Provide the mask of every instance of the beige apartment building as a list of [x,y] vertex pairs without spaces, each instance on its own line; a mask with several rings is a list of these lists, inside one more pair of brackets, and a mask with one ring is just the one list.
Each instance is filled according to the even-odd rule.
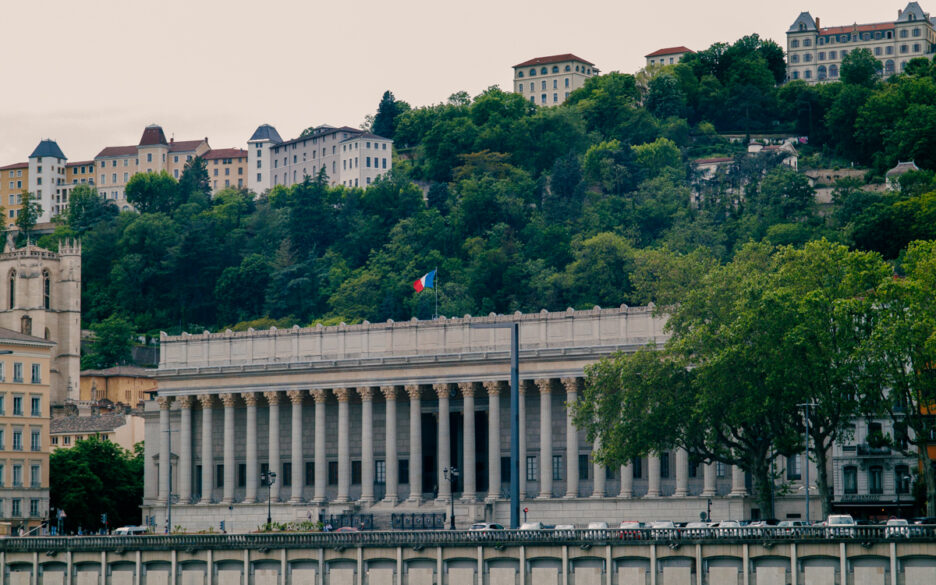
[[0,202],[6,209],[4,220],[6,227],[14,226],[22,201],[22,193],[28,189],[29,167],[28,162],[21,162],[0,167]]
[[157,385],[155,379],[146,369],[134,366],[115,366],[107,369],[81,371],[79,401],[87,403],[106,401],[116,404],[135,406],[147,398],[147,394],[157,390]]
[[526,96],[532,103],[543,106],[552,106],[564,103],[571,92],[583,86],[587,79],[599,73],[599,69],[591,62],[571,54],[562,54],[530,59],[514,66],[514,92]]
[[98,190],[101,195],[115,202],[122,211],[132,208],[126,200],[125,187],[132,176],[139,172],[167,172],[176,179],[180,177],[186,163],[195,157],[206,154],[210,149],[207,138],[196,140],[178,141],[167,139],[161,126],[153,124],[146,127],[137,145],[105,147],[94,159]]
[[903,10],[898,10],[895,21],[827,27],[820,27],[820,18],[813,18],[809,12],[802,12],[787,31],[787,81],[803,80],[809,83],[839,80],[841,63],[848,53],[857,49],[867,49],[881,62],[883,76],[888,77],[902,71],[910,60],[917,57],[932,58],[936,44],[936,29],[929,13],[923,11],[918,2],[909,2]]
[[135,444],[143,440],[144,434],[144,417],[134,414],[112,413],[87,416],[79,416],[75,415],[55,418],[51,421],[50,434],[50,451],[70,448],[82,440],[93,438],[112,442],[129,451],[133,451]]
[[5,328],[0,328],[0,534],[14,535],[38,527],[49,516],[49,475],[50,365],[53,342]]
[[679,46],[660,49],[645,56],[646,60],[646,66],[649,67],[678,64],[686,54],[694,53],[695,52],[684,46]]
[[203,157],[205,161],[213,194],[230,187],[241,188],[247,188],[247,174],[248,154],[246,150],[235,148],[209,150]]

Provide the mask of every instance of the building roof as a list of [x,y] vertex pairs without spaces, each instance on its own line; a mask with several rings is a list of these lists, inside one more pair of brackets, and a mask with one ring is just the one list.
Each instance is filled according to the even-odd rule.
[[204,140],[170,141],[169,146],[170,152],[182,152],[195,151],[199,145],[204,142],[207,143],[207,136]]
[[794,22],[791,25],[787,32],[792,33],[813,32],[817,30],[817,24],[809,12],[801,12]]
[[368,132],[360,132],[360,133],[342,140],[341,142],[349,141],[356,139],[363,139],[390,140],[389,138],[384,137]]
[[19,163],[15,163],[4,166],[0,166],[0,170],[23,169],[28,168],[28,162],[21,162]]
[[847,34],[857,32],[869,32],[886,30],[890,30],[894,29],[894,22],[884,22],[882,23],[875,23],[859,25],[854,24],[850,25],[819,28],[819,35]]
[[67,158],[54,140],[48,139],[42,139],[29,157],[30,158],[44,157],[48,156],[63,159]]
[[203,155],[203,159],[207,160],[227,158],[246,158],[249,153],[245,150],[237,148],[225,148],[223,149],[213,149]]
[[913,160],[908,162],[900,162],[894,167],[887,171],[885,177],[892,177],[901,175],[911,171],[916,171],[920,170]]
[[56,343],[43,338],[25,334],[11,329],[0,327],[0,343],[7,342],[16,342],[47,345],[51,347]]
[[92,160],[89,160],[85,161],[80,161],[70,162],[66,163],[66,167],[72,167],[84,165],[93,165],[94,161]]
[[77,433],[112,432],[126,423],[126,416],[123,414],[106,414],[104,415],[80,416],[67,416],[52,419],[50,423],[50,433],[54,434]]
[[647,58],[652,57],[671,55],[687,53],[693,53],[694,51],[684,46],[679,46],[675,47],[672,47],[660,49],[649,54],[644,56]]
[[79,376],[90,377],[123,377],[146,378],[152,377],[150,373],[144,368],[133,366],[116,366],[104,369],[90,369],[81,371]]
[[314,128],[312,134],[295,138],[276,145],[277,147],[297,143],[304,142],[316,138],[340,132],[348,132],[352,133],[356,136],[363,133],[360,129],[358,129],[346,126],[339,127],[335,127],[328,125],[321,125]]
[[277,144],[283,142],[283,141],[276,129],[272,126],[268,124],[261,124],[254,132],[248,141],[259,141],[268,140]]
[[587,65],[594,66],[592,62],[588,61],[570,53],[562,54],[535,58],[528,60],[513,66],[515,68],[554,63],[568,61],[577,61]]
[[924,20],[929,20],[929,16],[920,6],[917,1],[912,1],[907,4],[904,10],[900,11],[898,18],[898,22],[904,22]]
[[118,146],[106,147],[97,154],[95,158],[109,157],[133,155],[137,154],[138,150],[136,144],[131,146]]
[[156,124],[150,124],[145,129],[137,146],[145,146],[168,145],[168,142],[163,131],[162,127]]

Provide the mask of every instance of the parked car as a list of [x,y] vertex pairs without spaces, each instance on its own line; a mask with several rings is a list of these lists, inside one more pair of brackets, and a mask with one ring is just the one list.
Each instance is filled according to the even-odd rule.
[[587,524],[587,529],[592,530],[605,530],[609,528],[608,523],[603,521],[599,522],[591,522]]
[[709,524],[706,522],[694,521],[696,522],[688,522],[680,531],[684,537],[693,538],[703,538],[709,536]]
[[642,539],[646,537],[645,529],[648,527],[645,523],[637,521],[622,521],[619,525],[620,532],[619,537],[623,539],[628,539],[632,540],[637,539]]
[[482,531],[503,530],[505,529],[503,525],[495,523],[475,523],[470,526],[469,531]]
[[899,518],[890,518],[885,525],[885,538],[909,538],[911,529],[908,520]]
[[543,530],[545,525],[541,522],[525,522],[520,525],[520,530]]
[[116,529],[113,534],[116,536],[130,536],[145,535],[149,532],[146,526],[124,526]]
[[853,517],[848,514],[843,514],[839,515],[830,515],[825,522],[827,536],[832,537],[855,537],[857,532],[856,528],[857,524]]
[[559,531],[570,531],[575,530],[575,526],[572,524],[556,524],[553,528],[554,530]]
[[649,526],[652,530],[652,536],[655,538],[678,538],[679,534],[674,522],[670,521],[658,521],[653,523]]
[[785,536],[787,537],[796,535],[803,529],[809,526],[809,522],[798,520],[785,520],[778,523],[774,534]]

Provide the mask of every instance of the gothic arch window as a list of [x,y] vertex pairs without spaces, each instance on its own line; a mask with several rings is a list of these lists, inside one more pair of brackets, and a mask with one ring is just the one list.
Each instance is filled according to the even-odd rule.
[[21,333],[28,335],[32,335],[32,320],[29,316],[25,315],[21,318]]
[[43,296],[43,305],[46,310],[49,310],[51,307],[51,280],[50,275],[48,270],[43,270],[42,276]]
[[16,280],[16,270],[11,270],[9,274],[9,308],[14,310],[15,306],[15,302],[16,294],[15,296]]
[[49,338],[50,340],[50,331],[48,327],[47,326],[44,330],[44,339],[48,340]]

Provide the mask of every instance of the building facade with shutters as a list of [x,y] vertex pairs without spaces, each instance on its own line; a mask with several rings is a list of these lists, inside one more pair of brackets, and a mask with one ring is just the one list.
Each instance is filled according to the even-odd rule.
[[522,95],[534,104],[542,106],[553,106],[563,104],[573,91],[584,86],[587,79],[599,74],[599,69],[592,63],[573,54],[562,54],[530,59],[514,66],[513,91]]

